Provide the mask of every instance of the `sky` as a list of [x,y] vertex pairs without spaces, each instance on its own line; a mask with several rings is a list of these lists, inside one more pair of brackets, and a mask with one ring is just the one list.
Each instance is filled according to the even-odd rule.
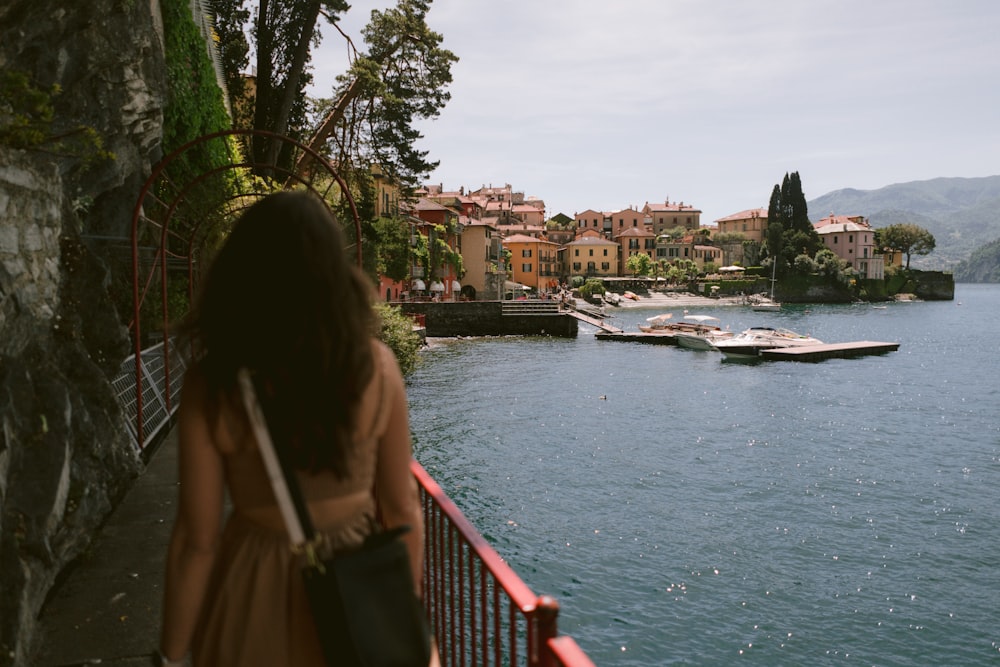
[[[426,181],[452,190],[510,183],[516,191],[545,200],[547,216],[588,210],[615,211],[649,203],[684,202],[700,210],[703,225],[748,208],[767,207],[772,189],[788,172],[799,172],[807,201],[843,187],[871,191],[891,184],[942,177],[980,177],[1000,174],[1000,6],[996,0],[523,0],[434,0],[426,21],[460,59],[452,68],[451,100],[437,119],[421,123],[418,146],[441,164]],[[321,47],[314,51],[314,96],[330,97],[334,78],[347,67],[344,40],[326,25]],[[361,46],[360,29],[372,10],[394,5],[386,0],[356,0],[340,25]],[[834,211],[839,215],[870,215],[870,211]],[[831,212],[809,211],[814,220]]]

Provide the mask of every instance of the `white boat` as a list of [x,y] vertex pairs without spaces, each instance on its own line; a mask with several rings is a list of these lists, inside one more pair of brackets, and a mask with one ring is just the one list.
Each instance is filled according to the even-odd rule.
[[712,351],[717,351],[716,343],[733,338],[734,334],[728,331],[721,330],[717,331],[700,333],[686,332],[679,332],[673,335],[678,346],[693,350]]
[[707,331],[722,330],[717,326],[710,325],[705,322],[718,319],[710,316],[692,315],[685,315],[685,321],[671,321],[672,316],[670,312],[647,318],[647,324],[639,326],[639,330],[644,333],[653,333],[674,336],[680,333],[692,333],[699,334]]
[[722,330],[719,326],[710,324],[708,322],[719,322],[718,318],[705,315],[686,315],[685,319],[695,322],[694,328],[687,330],[679,330],[673,335],[678,346],[689,349],[707,351],[715,350],[714,342],[732,338],[734,334],[728,331]]
[[730,338],[713,343],[714,347],[720,351],[726,358],[741,359],[750,359],[757,358],[761,350],[822,344],[822,341],[809,335],[805,335],[783,328],[759,327],[752,327]]
[[770,293],[770,297],[761,295],[755,297],[751,297],[751,308],[755,311],[780,311],[781,307],[781,303],[774,300],[774,288],[776,280],[776,262],[772,256],[772,273]]
[[752,310],[760,312],[763,311],[781,311],[781,304],[767,297],[761,296],[751,301],[751,306]]

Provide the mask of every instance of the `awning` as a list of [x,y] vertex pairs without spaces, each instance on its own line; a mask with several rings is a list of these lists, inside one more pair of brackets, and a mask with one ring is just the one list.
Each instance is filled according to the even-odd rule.
[[430,291],[435,292],[443,292],[445,288],[443,282],[437,281],[433,281],[430,286]]
[[526,291],[532,288],[522,284],[512,281],[505,281],[505,290],[519,290]]
[[460,283],[456,280],[453,280],[451,286],[452,291],[454,292],[458,292],[460,291],[462,287]]
[[412,288],[417,291],[425,291],[426,287],[425,283],[420,279],[415,279],[412,284]]

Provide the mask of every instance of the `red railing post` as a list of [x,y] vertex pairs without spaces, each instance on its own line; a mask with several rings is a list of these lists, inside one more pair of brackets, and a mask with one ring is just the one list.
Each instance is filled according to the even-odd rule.
[[556,663],[548,645],[549,640],[557,637],[557,620],[559,609],[558,601],[551,596],[543,595],[538,598],[533,616],[533,631],[534,636],[530,642],[530,649],[529,664],[533,667],[556,667]]

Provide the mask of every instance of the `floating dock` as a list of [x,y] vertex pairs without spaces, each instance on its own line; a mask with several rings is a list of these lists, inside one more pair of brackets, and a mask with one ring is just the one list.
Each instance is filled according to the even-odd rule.
[[[856,341],[842,343],[809,345],[792,347],[764,349],[760,351],[758,359],[773,361],[788,361],[815,362],[835,358],[848,358],[886,353],[898,350],[900,343],[869,341]],[[603,330],[595,333],[595,339],[608,341],[631,342],[660,345],[677,345],[675,335],[667,333],[625,332],[620,330]]]
[[625,342],[637,342],[649,344],[666,345],[677,345],[674,334],[664,333],[626,332],[621,330],[611,331],[603,330],[595,333],[595,338],[599,340],[607,340]]
[[882,354],[898,350],[900,343],[868,341],[844,342],[842,343],[809,345],[793,347],[777,348],[761,350],[759,355],[763,360],[786,361],[815,362],[833,358],[848,358],[869,355]]

